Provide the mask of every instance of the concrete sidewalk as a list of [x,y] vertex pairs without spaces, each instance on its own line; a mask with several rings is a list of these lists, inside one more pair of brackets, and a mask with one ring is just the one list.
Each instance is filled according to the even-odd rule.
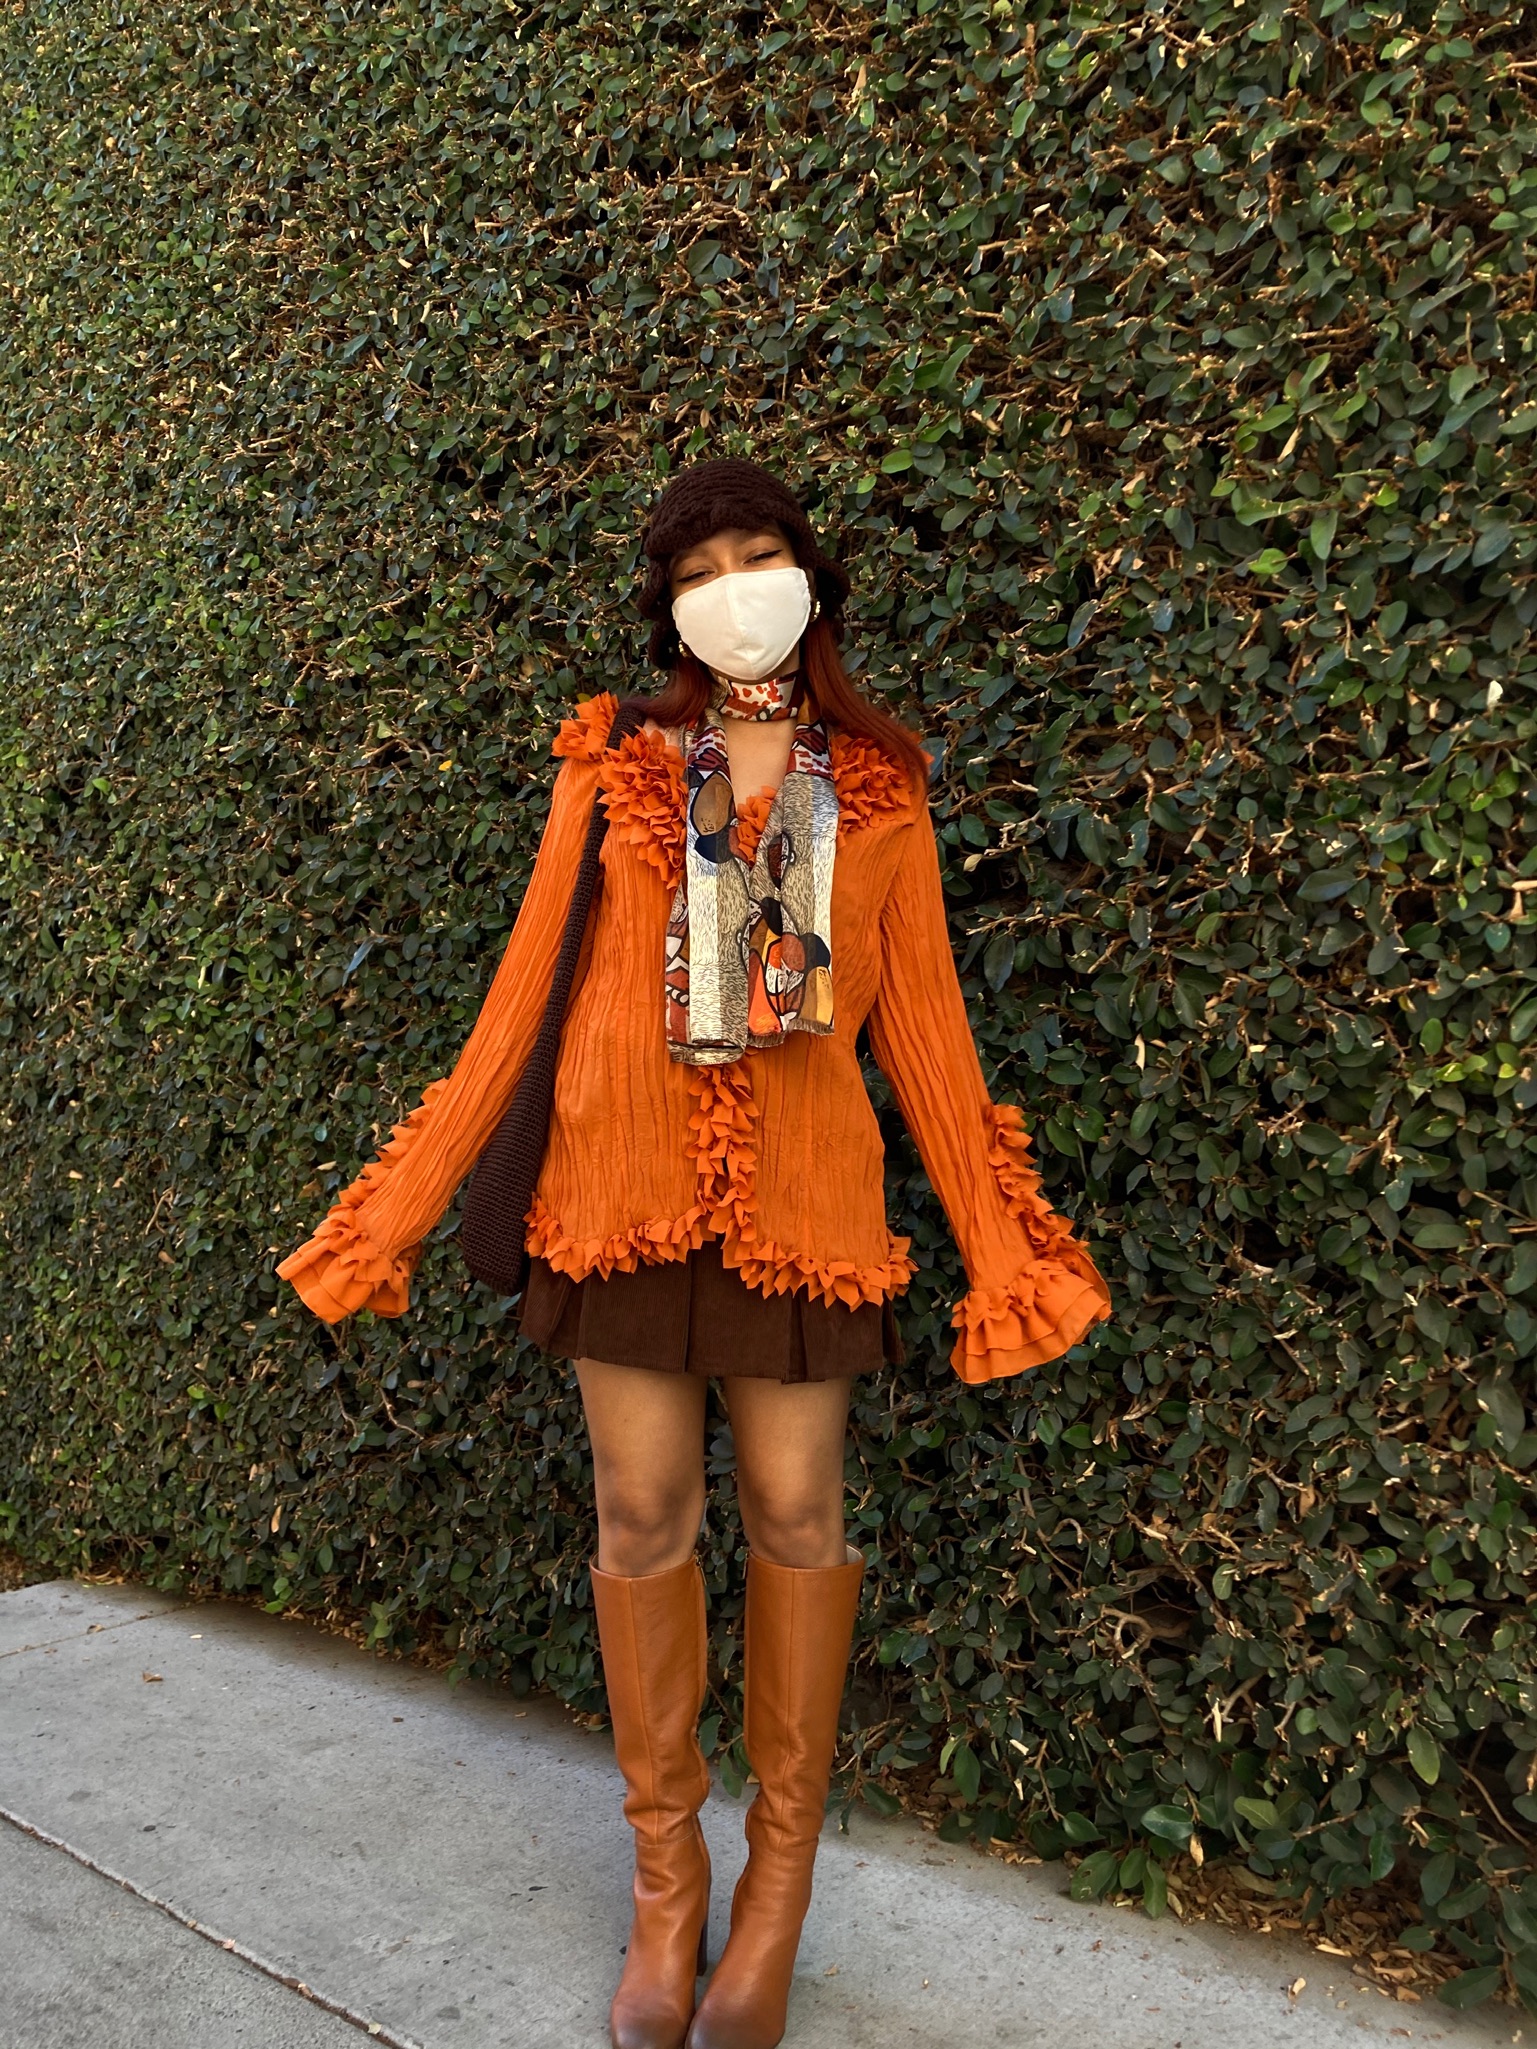
[[[137,1590],[51,1582],[0,1599],[0,2049],[339,2049],[365,2039],[429,2049],[601,2049],[628,1926],[629,1838],[609,1739],[575,1728],[558,1707],[375,1658],[322,1631],[228,1603],[185,1604]],[[945,1846],[908,1824],[856,1815],[848,1836],[827,1827],[798,1968],[787,2049],[1343,2049],[1343,2044],[1484,2044],[1520,2040],[1521,2017],[1502,2007],[1469,2015],[1389,2001],[1307,1946],[1067,1901],[1061,1867],[1013,1867]],[[712,1940],[718,1951],[742,1854],[742,1806],[716,1789],[703,1817],[716,1867]]]

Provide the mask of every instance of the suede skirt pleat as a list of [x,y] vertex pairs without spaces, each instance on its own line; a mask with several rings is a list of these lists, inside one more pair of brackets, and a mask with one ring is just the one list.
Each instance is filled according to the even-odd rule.
[[796,1382],[848,1378],[904,1362],[905,1355],[890,1302],[827,1303],[796,1290],[767,1297],[723,1265],[719,1242],[711,1239],[682,1258],[575,1280],[532,1256],[519,1315],[519,1331],[552,1356],[712,1377],[745,1376]]

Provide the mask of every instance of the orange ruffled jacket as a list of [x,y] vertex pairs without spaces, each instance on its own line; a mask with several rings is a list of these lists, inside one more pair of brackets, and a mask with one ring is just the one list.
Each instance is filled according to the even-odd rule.
[[[1061,1356],[1111,1311],[1108,1289],[1084,1246],[1043,1197],[1018,1106],[989,1101],[954,964],[928,803],[896,758],[867,738],[834,730],[830,749],[841,814],[830,919],[836,1025],[829,1035],[793,1031],[782,1045],[712,1067],[673,1062],[665,1048],[661,1008],[664,931],[685,848],[683,754],[666,733],[649,726],[610,750],[605,742],[618,700],[603,692],[562,723],[552,751],[562,759],[533,873],[501,963],[453,1072],[437,1080],[306,1242],[275,1268],[318,1317],[333,1323],[360,1309],[402,1316],[425,1238],[443,1216],[513,1096],[541,1018],[594,795],[601,790],[610,822],[586,965],[563,1031],[549,1143],[527,1220],[529,1249],[574,1278],[682,1257],[707,1239],[720,1239],[723,1262],[766,1295],[792,1288],[851,1305],[900,1293],[916,1268],[885,1216],[882,1142],[855,1051],[862,1023],[950,1221],[971,1285],[953,1311],[952,1367],[969,1384],[1005,1377]],[[750,859],[770,802],[766,792],[739,806],[739,844]]]

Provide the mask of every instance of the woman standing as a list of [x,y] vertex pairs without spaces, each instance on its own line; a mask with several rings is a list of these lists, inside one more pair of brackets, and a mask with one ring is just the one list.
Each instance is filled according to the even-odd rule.
[[[607,810],[600,899],[562,1037],[549,1142],[526,1223],[531,1263],[520,1330],[576,1368],[594,1455],[599,1548],[591,1575],[602,1662],[636,1849],[634,1925],[610,2017],[615,2049],[771,2049],[779,2042],[828,1788],[864,1560],[843,1535],[844,1441],[851,1379],[903,1360],[890,1304],[916,1269],[885,1219],[882,1145],[855,1049],[863,1026],[952,1225],[972,1285],[954,1311],[953,1367],[966,1382],[985,1382],[1060,1357],[1111,1309],[1090,1254],[1043,1198],[1017,1107],[989,1101],[951,954],[922,746],[855,691],[837,655],[847,576],[822,553],[799,503],[754,463],[719,459],[687,468],[663,492],[643,536],[651,660],[671,672],[642,729],[610,748],[613,696],[587,699],[560,728],[552,807],[515,929],[463,1053],[280,1272],[327,1322],[363,1309],[400,1316],[421,1249],[512,1098],[542,1012],[594,800]],[[705,1506],[704,1403],[714,1375],[729,1413],[748,1551],[744,1670],[746,1746],[757,1784],[726,1946],[696,2010],[696,1975],[705,1968],[710,1866],[697,1815],[710,1783],[695,1731],[706,1687],[706,1602],[695,1547]]]

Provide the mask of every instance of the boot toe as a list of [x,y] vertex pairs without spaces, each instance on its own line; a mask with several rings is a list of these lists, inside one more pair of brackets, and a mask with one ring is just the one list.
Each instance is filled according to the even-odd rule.
[[682,2049],[689,2024],[689,2016],[657,2007],[637,2005],[610,2012],[610,2038],[613,2049]]
[[776,1996],[776,1988],[760,1984],[749,1987],[718,1988],[718,1996],[712,2000],[708,1987],[689,2027],[684,2049],[775,2049],[783,2041],[787,2022],[784,2000]]
[[701,2014],[695,2016],[686,2038],[685,2049],[776,2049],[783,2040],[783,2030],[775,2034],[750,2021],[734,2020],[726,2015],[714,2016]]

